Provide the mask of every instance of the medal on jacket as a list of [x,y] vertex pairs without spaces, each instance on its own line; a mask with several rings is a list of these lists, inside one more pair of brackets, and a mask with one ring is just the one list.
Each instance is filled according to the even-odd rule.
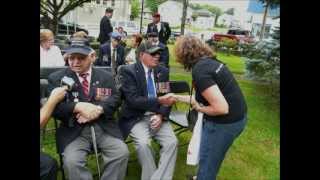
[[108,55],[106,54],[107,55],[103,55],[103,62],[108,62]]
[[169,93],[170,91],[170,86],[169,82],[158,82],[157,85],[158,93]]
[[112,89],[110,88],[96,88],[96,93],[95,100],[100,101],[106,100],[108,97],[112,95]]
[[72,94],[74,98],[74,102],[79,102],[78,95],[79,97],[79,93],[76,91],[74,92],[72,92]]

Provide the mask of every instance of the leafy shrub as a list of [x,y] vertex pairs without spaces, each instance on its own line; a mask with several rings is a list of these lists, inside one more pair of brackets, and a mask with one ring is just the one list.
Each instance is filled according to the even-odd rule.
[[207,42],[214,46],[216,50],[220,51],[225,52],[229,55],[234,51],[237,49],[238,49],[238,42],[235,40],[233,40],[229,38],[221,38],[221,40],[217,42],[215,41]]
[[[280,80],[280,43],[276,40],[268,41],[264,40],[252,45],[242,45],[243,51],[242,55],[246,58],[245,64],[246,66],[245,77],[251,79],[270,83],[272,90],[273,95],[279,95],[279,90],[278,88]],[[273,90],[276,89],[276,91]]]

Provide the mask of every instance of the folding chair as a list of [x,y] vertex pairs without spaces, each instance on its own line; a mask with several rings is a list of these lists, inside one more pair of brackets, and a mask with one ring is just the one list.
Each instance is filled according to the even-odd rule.
[[[187,131],[189,126],[188,121],[186,115],[187,115],[187,111],[183,111],[179,110],[178,109],[176,105],[174,105],[174,109],[176,110],[172,110],[169,116],[170,121],[174,124],[178,126],[178,127],[174,129],[174,133],[175,132],[177,136],[186,131]],[[185,81],[170,81],[170,91],[173,93],[188,93],[190,96],[190,89],[189,84]]]

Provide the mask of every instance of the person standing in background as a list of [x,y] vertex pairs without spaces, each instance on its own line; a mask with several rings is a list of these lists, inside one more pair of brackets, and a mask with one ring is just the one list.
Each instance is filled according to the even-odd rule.
[[160,42],[166,45],[169,38],[171,34],[171,30],[169,24],[166,22],[160,22],[160,15],[159,13],[155,13],[153,16],[153,22],[149,24],[148,23],[147,34],[152,32],[156,32],[158,33],[158,37]]
[[109,7],[105,9],[105,15],[103,17],[100,22],[100,31],[99,35],[98,40],[100,43],[100,44],[104,44],[106,42],[110,40],[110,38],[109,34],[114,31],[111,23],[110,20],[112,17],[113,13],[113,9]]

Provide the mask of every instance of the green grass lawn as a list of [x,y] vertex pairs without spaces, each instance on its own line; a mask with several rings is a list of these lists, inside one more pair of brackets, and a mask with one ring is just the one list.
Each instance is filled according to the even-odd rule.
[[[279,100],[269,95],[269,87],[266,85],[247,80],[240,78],[238,81],[247,101],[248,109],[248,123],[244,131],[229,150],[223,163],[218,176],[218,180],[276,180],[280,179],[280,124]],[[196,167],[186,165],[186,155],[187,145],[179,147],[174,176],[173,180],[185,180],[187,174],[196,173]],[[172,48],[170,45],[170,60],[171,72],[170,76],[171,80],[185,80],[191,83],[191,73],[183,70],[182,66],[176,63],[172,54]],[[229,65],[232,72],[236,74],[244,74],[244,62],[240,57],[218,53],[217,58]],[[131,153],[128,165],[128,173],[125,180],[140,180],[141,169],[135,155],[134,147],[130,143],[129,148]],[[48,134],[45,141],[46,145],[44,151],[58,159],[58,156],[55,152],[55,147],[53,135]],[[191,137],[191,132],[181,134],[178,138],[180,144],[188,143]],[[94,156],[89,156],[89,168],[96,173],[96,169]],[[160,148],[155,144],[153,144],[156,149]],[[52,126],[52,121],[48,126]]]

